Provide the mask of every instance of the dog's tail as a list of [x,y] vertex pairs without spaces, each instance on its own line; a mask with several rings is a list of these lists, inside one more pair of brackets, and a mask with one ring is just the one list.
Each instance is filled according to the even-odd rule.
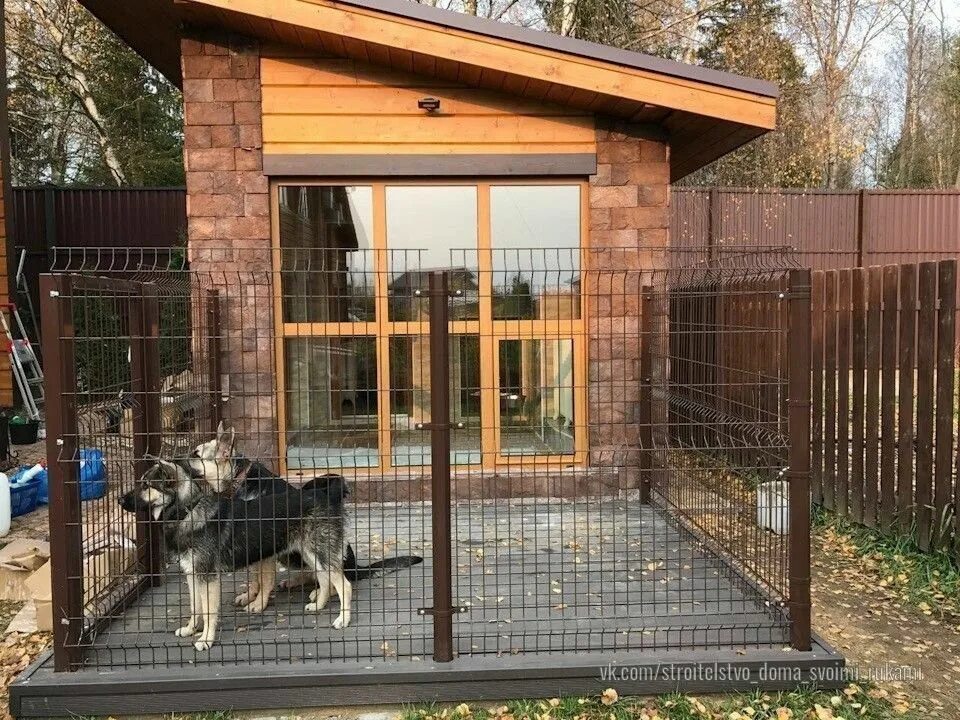
[[377,561],[365,566],[358,566],[352,546],[348,544],[345,551],[343,568],[345,577],[352,583],[362,580],[368,580],[412,567],[423,562],[423,557],[412,555],[400,556]]

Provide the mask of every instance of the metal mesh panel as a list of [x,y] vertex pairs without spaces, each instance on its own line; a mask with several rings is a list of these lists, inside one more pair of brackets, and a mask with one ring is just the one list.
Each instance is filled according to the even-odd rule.
[[[234,664],[405,662],[555,652],[778,647],[789,641],[787,537],[757,526],[757,491],[766,481],[780,479],[787,462],[784,271],[755,269],[758,251],[711,253],[586,248],[558,237],[556,247],[525,248],[488,240],[451,250],[365,247],[363,227],[331,223],[320,247],[301,240],[305,200],[281,196],[281,225],[290,241],[275,251],[207,251],[173,264],[130,249],[58,251],[58,274],[46,279],[45,322],[66,410],[52,432],[64,441],[51,481],[66,483],[51,499],[66,528],[54,541],[54,591],[66,613],[56,638],[59,669]],[[160,537],[192,511],[126,513],[117,502],[125,493],[155,490],[156,457],[179,465],[204,496],[226,503],[161,553]],[[215,643],[196,650],[204,636],[175,636],[190,614],[189,578],[211,553],[214,567],[202,577],[220,588]],[[91,529],[116,540],[119,557],[80,606],[72,594],[87,587],[89,552],[70,548]],[[107,495],[97,501],[78,501],[79,449],[102,448],[107,459]],[[323,609],[314,602],[338,572],[339,561],[352,585],[352,617],[348,628],[330,627],[343,610],[336,591]],[[311,509],[329,473],[344,479],[348,493],[341,511],[328,503],[319,520]],[[262,497],[249,499],[251,484],[272,497],[294,495],[299,513],[265,512]],[[309,555],[314,542],[336,544],[338,560],[318,568]],[[202,442],[215,445],[223,418],[222,457],[205,458]],[[433,452],[448,443],[449,475]],[[334,527],[343,517],[343,543]]]

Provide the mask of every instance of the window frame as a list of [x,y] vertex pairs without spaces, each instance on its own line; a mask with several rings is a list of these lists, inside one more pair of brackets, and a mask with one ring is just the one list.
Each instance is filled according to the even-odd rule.
[[[527,466],[559,468],[588,464],[588,338],[589,294],[586,279],[589,242],[589,184],[583,177],[463,178],[330,178],[279,176],[270,178],[271,241],[275,364],[277,371],[277,451],[282,474],[287,475],[287,404],[285,341],[294,337],[373,336],[377,351],[378,465],[342,469],[361,475],[414,472],[430,466],[393,465],[390,386],[390,338],[395,335],[429,335],[429,321],[390,320],[388,315],[389,251],[387,246],[386,188],[392,186],[449,187],[475,187],[477,199],[477,252],[479,283],[479,320],[450,320],[449,334],[479,335],[480,352],[481,463],[453,465],[455,471]],[[290,185],[328,187],[353,186],[371,187],[373,199],[372,242],[375,320],[371,321],[343,322],[284,322],[281,265],[279,188]],[[490,188],[509,185],[520,186],[578,186],[580,190],[580,311],[578,319],[548,319],[494,320],[492,304],[493,268]],[[573,340],[574,418],[574,453],[533,455],[503,454],[500,447],[500,435],[498,343],[502,340]],[[310,471],[308,467],[300,466],[297,471]]]

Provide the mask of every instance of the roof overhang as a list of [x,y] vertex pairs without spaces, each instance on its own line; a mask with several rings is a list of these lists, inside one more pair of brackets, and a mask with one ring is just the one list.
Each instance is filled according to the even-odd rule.
[[662,126],[671,138],[671,178],[677,180],[775,127],[777,87],[770,83],[443,10],[403,0],[151,0],[79,0],[173,82],[180,84],[179,45],[181,23],[222,27],[271,42],[289,44],[508,93],[543,99],[614,117]]

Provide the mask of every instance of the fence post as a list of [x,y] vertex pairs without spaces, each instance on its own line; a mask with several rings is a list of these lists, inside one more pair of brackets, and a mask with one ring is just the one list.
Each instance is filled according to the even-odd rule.
[[453,658],[453,643],[452,620],[454,611],[452,597],[451,523],[450,510],[451,497],[450,448],[449,350],[448,313],[449,292],[447,273],[436,270],[429,275],[429,318],[431,419],[428,426],[431,433],[431,479],[433,562],[433,607],[428,611],[433,617],[433,659],[438,662],[450,662]]
[[220,305],[220,298],[218,289],[210,289],[206,290],[207,306],[206,312],[207,320],[208,381],[210,396],[210,420],[211,432],[215,432],[223,417],[222,379],[221,366]]
[[789,483],[789,601],[791,632],[791,646],[798,650],[809,650],[811,646],[810,528],[810,423],[811,322],[810,305],[810,270],[790,270],[789,287],[788,364],[789,438],[790,442],[788,479]]
[[653,463],[652,400],[652,374],[653,334],[655,326],[653,316],[653,286],[642,286],[640,369],[640,400],[638,410],[638,415],[640,450],[638,459],[640,478],[640,501],[645,504],[650,502]]
[[[159,352],[159,303],[157,287],[154,283],[144,283],[139,294],[131,295],[129,315],[129,328],[131,347],[131,386],[133,397],[133,453],[135,468],[135,482],[139,480],[149,467],[148,455],[160,456],[162,436],[160,363]],[[147,514],[139,513],[137,519],[137,535],[136,539],[138,559],[152,585],[160,585],[163,566],[160,525]]]
[[42,274],[40,278],[41,318],[44,329],[43,344],[45,364],[47,435],[46,441],[49,481],[49,518],[51,581],[53,604],[53,636],[54,670],[59,671],[73,670],[80,662],[80,641],[83,625],[82,539],[77,450],[78,428],[72,282],[69,276]]

